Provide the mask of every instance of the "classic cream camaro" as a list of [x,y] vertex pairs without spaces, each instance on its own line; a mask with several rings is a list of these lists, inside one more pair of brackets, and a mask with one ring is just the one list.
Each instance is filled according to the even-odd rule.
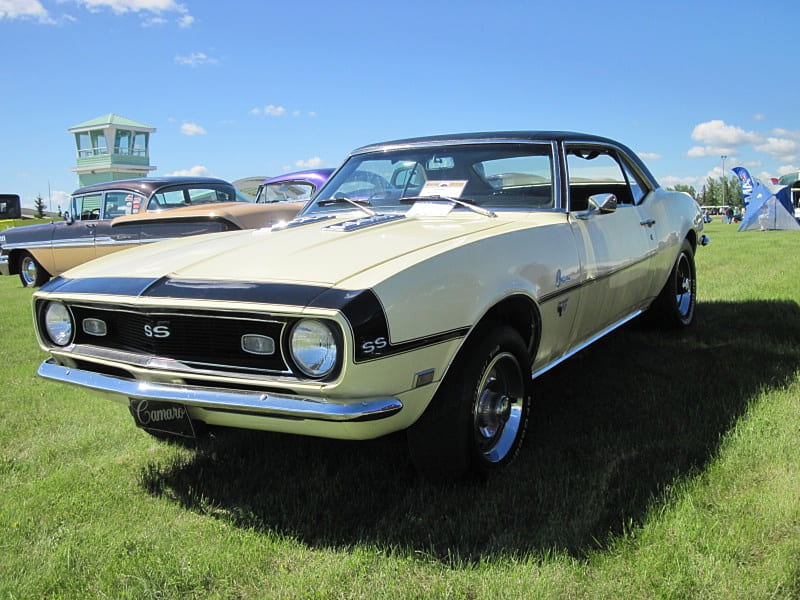
[[36,329],[40,344],[52,356],[38,368],[40,376],[102,393],[128,407],[137,425],[156,435],[195,435],[199,426],[226,426],[348,439],[367,439],[406,429],[413,463],[426,478],[485,476],[509,463],[519,451],[529,421],[531,380],[646,310],[669,326],[684,327],[693,323],[696,302],[695,249],[707,242],[698,205],[689,195],[663,190],[638,157],[618,142],[590,135],[560,132],[502,132],[417,138],[372,145],[355,150],[293,222],[264,229],[226,232],[168,241],[98,259],[69,271],[45,285],[33,296]]

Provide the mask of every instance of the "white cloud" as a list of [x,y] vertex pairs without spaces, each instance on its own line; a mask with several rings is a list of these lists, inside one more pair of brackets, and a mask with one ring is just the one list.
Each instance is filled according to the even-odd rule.
[[775,128],[772,133],[776,136],[794,139],[796,140],[800,140],[800,131],[792,131],[779,128]]
[[761,140],[761,136],[754,132],[748,132],[739,127],[727,124],[721,120],[713,120],[704,123],[698,124],[694,129],[691,135],[692,139],[708,145],[730,147],[757,143]]
[[735,159],[735,151],[733,148],[709,146],[696,146],[687,151],[687,156],[692,157],[708,157],[710,156],[718,158],[722,155],[726,155],[730,159]]
[[263,114],[270,116],[281,116],[285,114],[286,110],[283,106],[278,106],[270,104],[263,107]]
[[313,157],[306,160],[300,160],[296,161],[295,166],[303,168],[315,168],[319,167],[323,165],[323,160],[319,157]]
[[760,113],[755,113],[752,118],[756,121],[762,121],[766,118],[764,114]]
[[188,136],[199,135],[205,135],[206,131],[203,127],[195,123],[188,122],[184,122],[181,126],[181,133]]
[[659,153],[645,152],[642,152],[638,153],[639,157],[645,160],[658,160],[662,158],[662,155],[658,154]]
[[178,13],[177,25],[183,28],[191,26],[195,20],[188,10],[186,6],[174,0],[75,0],[91,12],[99,12],[104,9],[109,9],[116,14],[136,13],[143,16],[142,25],[146,27],[165,24],[166,20],[162,15],[169,13]]
[[166,18],[160,17],[153,17],[151,18],[143,19],[141,23],[142,27],[151,27],[164,25],[168,22]]
[[673,187],[677,185],[687,185],[694,186],[697,190],[697,183],[700,178],[694,177],[684,177],[670,176],[667,176],[659,178],[659,182],[662,187],[666,188]]
[[778,168],[778,174],[782,176],[788,174],[800,171],[799,167],[792,165],[785,165]]
[[792,140],[784,138],[768,137],[764,142],[753,146],[757,151],[766,153],[776,159],[786,162],[792,162],[796,159],[796,155],[800,150],[800,144]]
[[196,67],[205,64],[217,64],[219,61],[215,58],[209,56],[202,52],[194,52],[186,56],[184,55],[179,55],[175,56],[174,61],[175,63],[183,66]]
[[726,155],[733,155],[737,146],[754,145],[763,142],[763,137],[755,132],[747,131],[737,126],[727,124],[721,120],[713,120],[696,125],[690,137],[704,145],[692,147],[686,154],[691,157],[702,157]]
[[55,22],[44,7],[39,0],[0,0],[0,20],[5,19],[33,19],[45,24],[52,24]]
[[188,169],[178,170],[172,172],[167,174],[167,176],[193,176],[198,177],[211,175],[210,171],[204,166],[197,165]]

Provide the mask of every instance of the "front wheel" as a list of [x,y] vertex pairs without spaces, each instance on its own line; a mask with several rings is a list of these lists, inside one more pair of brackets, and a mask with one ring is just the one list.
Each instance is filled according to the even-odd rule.
[[19,276],[23,287],[38,287],[44,284],[50,279],[50,275],[34,257],[26,251],[21,258]]
[[693,323],[695,315],[696,299],[696,274],[693,249],[688,240],[684,240],[679,254],[667,280],[658,297],[654,302],[651,309],[660,322],[667,327],[676,328],[687,327]]
[[494,324],[473,333],[423,415],[407,432],[411,457],[417,469],[428,480],[457,480],[469,475],[485,477],[509,464],[519,452],[527,429],[530,410],[530,378],[529,356],[523,340],[515,330],[505,325]]

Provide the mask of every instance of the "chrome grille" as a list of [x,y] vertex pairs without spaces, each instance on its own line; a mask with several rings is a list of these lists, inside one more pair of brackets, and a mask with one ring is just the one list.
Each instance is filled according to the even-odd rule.
[[[289,369],[281,353],[281,336],[285,321],[258,315],[209,311],[195,314],[159,310],[111,309],[89,305],[70,305],[76,324],[75,344],[85,344],[145,354],[174,360],[200,369],[285,374]],[[254,355],[243,350],[241,340],[246,333],[270,337],[275,341],[275,353],[271,355]],[[107,334],[100,337],[83,332],[83,319],[102,319],[107,325]]]

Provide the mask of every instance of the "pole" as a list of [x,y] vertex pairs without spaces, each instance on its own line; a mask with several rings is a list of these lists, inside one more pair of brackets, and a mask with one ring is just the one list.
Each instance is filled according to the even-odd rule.
[[725,160],[727,159],[727,155],[721,155],[722,163],[722,192],[723,206],[727,206],[726,195],[726,187],[725,164]]

